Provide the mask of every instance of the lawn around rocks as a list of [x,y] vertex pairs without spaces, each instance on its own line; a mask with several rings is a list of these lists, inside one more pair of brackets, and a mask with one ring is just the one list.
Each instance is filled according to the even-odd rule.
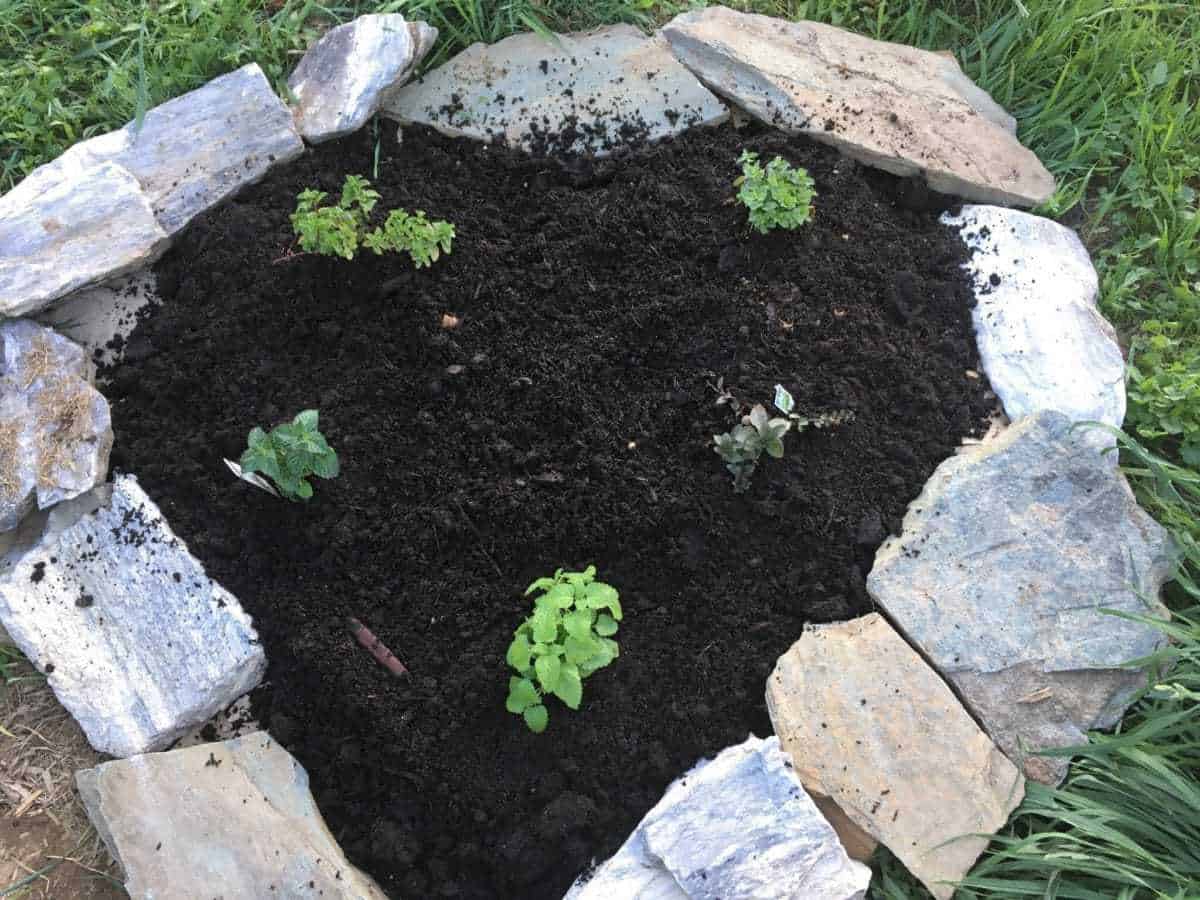
[[[1021,136],[1057,177],[1058,190],[1043,210],[1078,229],[1092,251],[1102,280],[1102,308],[1119,327],[1131,354],[1127,431],[1152,449],[1127,444],[1124,459],[1148,509],[1180,535],[1192,574],[1200,560],[1194,540],[1200,531],[1200,373],[1200,221],[1197,217],[1200,120],[1194,109],[1200,69],[1200,12],[1191,4],[1102,3],[1097,0],[1029,0],[1023,5],[994,0],[973,4],[808,2],[737,4],[766,13],[827,21],[883,39],[954,50],[965,71],[1018,119]],[[649,26],[680,10],[683,4],[627,3],[472,4],[448,2],[365,4],[329,9],[291,2],[256,8],[234,2],[160,4],[148,15],[139,5],[9,2],[0,9],[0,190],[81,138],[118,126],[150,107],[248,61],[258,61],[278,89],[300,52],[328,21],[365,12],[398,11],[439,27],[442,39],[426,63],[433,66],[467,44],[543,26],[565,31],[618,20]],[[1183,615],[1172,626],[1174,671],[1127,720],[1122,735],[1097,741],[1060,791],[1034,786],[1005,837],[999,838],[970,880],[975,896],[1164,896],[1193,894],[1200,870],[1196,847],[1198,797],[1195,712],[1200,686],[1200,627]],[[875,889],[883,896],[921,896],[897,866],[882,858]],[[1200,598],[1196,585],[1184,577],[1175,590],[1176,609],[1185,610]],[[1166,833],[1163,821],[1183,834]]]

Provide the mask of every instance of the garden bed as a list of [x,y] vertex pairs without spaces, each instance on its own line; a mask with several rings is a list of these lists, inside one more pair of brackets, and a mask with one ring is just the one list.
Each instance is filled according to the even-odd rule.
[[[322,812],[350,858],[398,896],[558,897],[590,859],[609,856],[680,771],[753,733],[769,734],[763,680],[808,622],[848,619],[871,609],[863,582],[879,542],[962,437],[979,434],[994,402],[979,368],[970,319],[972,289],[961,267],[970,253],[956,231],[938,224],[939,200],[910,183],[867,170],[805,139],[727,127],[698,131],[608,160],[547,160],[408,128],[400,145],[389,127],[322,146],[192,224],[157,267],[162,305],[149,311],[125,345],[125,362],[105,372],[116,434],[113,467],[133,472],[209,572],[252,613],[271,666],[253,701],[263,725],[307,767]],[[622,594],[621,658],[586,682],[580,712],[552,701],[548,732],[536,736],[504,709],[506,645],[530,607],[522,589],[557,567],[594,565]],[[420,209],[457,227],[453,253],[423,270],[401,255],[341,260],[287,253],[294,240],[288,218],[302,188],[337,192],[346,173],[366,174],[383,196],[378,209]],[[233,480],[221,459],[239,457],[252,426],[278,423],[304,408],[319,408],[322,430],[341,457],[341,477],[316,483],[312,502],[292,505]],[[790,389],[802,413],[853,411],[848,425],[787,435],[785,458],[763,462],[747,494],[736,494],[710,439],[738,421],[717,388],[745,404],[770,403],[777,382]],[[748,148],[807,167],[817,185],[815,221],[795,233],[753,234],[733,197],[738,153]],[[350,615],[369,626],[411,670],[397,680],[358,647],[344,625]]]

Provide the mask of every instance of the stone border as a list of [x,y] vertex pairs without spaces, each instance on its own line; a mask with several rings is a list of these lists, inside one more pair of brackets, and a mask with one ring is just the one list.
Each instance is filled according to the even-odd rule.
[[[1021,799],[1024,774],[1053,784],[1066,770],[1029,752],[1117,721],[1139,676],[1119,664],[1159,645],[1151,629],[1095,615],[1100,605],[1130,606],[1131,584],[1155,598],[1173,562],[1166,534],[1137,508],[1123,479],[1102,453],[1112,442],[1071,428],[1080,419],[1120,426],[1124,411],[1123,362],[1111,328],[1095,308],[1098,281],[1075,233],[1043,218],[998,207],[969,205],[945,219],[974,251],[975,325],[984,369],[1014,425],[991,441],[940,466],[908,513],[902,534],[880,547],[868,588],[897,627],[877,615],[806,631],[779,663],[766,688],[779,743],[750,741],[687,773],[643,820],[621,852],[569,896],[703,896],[755,882],[757,859],[785,852],[792,861],[823,859],[824,875],[793,888],[813,897],[860,897],[867,883],[828,830],[827,818],[856,859],[883,841],[940,897],[949,897],[986,842],[958,843],[954,831],[992,833]],[[4,318],[41,311],[52,324],[71,323],[87,349],[101,348],[153,289],[147,268],[188,221],[315,143],[353,131],[376,113],[484,141],[499,137],[530,150],[582,150],[603,155],[628,139],[657,139],[741,114],[832,144],[854,159],[971,199],[1031,206],[1051,196],[1054,179],[1015,138],[1014,122],[945,55],[885,44],[812,22],[791,23],[716,7],[679,16],[651,38],[623,25],[545,41],[531,34],[473,47],[405,87],[436,38],[436,30],[394,15],[364,16],[329,32],[304,56],[288,84],[299,105],[286,108],[252,64],[149,111],[143,123],[79,143],[0,198],[0,420],[38,358]],[[129,476],[80,496],[107,476],[105,438],[85,435],[69,447],[103,457],[86,483],[47,484],[47,507],[0,537],[0,618],[101,750],[125,756],[164,746],[257,684],[266,663],[236,599],[210,581]],[[176,690],[195,673],[160,670],[162,620],[112,622],[116,636],[141,635],[103,650],[116,687],[134,688],[127,700],[90,693],[45,654],[49,633],[59,648],[87,641],[87,602],[68,604],[71,593],[107,590],[105,608],[117,609],[148,584],[171,599],[160,612],[201,616],[210,602],[221,625],[195,646],[223,651],[194,663],[210,671],[212,688],[189,696]],[[148,838],[129,824],[121,786],[137,769],[164,769],[204,751],[241,757],[238,739],[106,764],[79,776],[93,819],[139,891],[152,892],[153,876],[137,861]],[[106,518],[132,518],[149,553],[91,553]],[[912,705],[908,721],[871,719],[869,696],[893,688]],[[330,891],[338,896],[378,897],[370,880],[353,871]],[[279,802],[294,814],[323,825],[303,785]],[[285,752],[260,779],[304,776]],[[58,599],[53,618],[28,612],[36,590]],[[744,801],[734,824],[706,812],[733,798]],[[254,885],[272,870],[243,872],[234,862],[232,886]],[[932,760],[914,734],[946,743],[945,756]],[[1014,654],[997,656],[993,644],[1012,627]],[[671,823],[680,813],[699,830],[680,835]],[[45,575],[51,557],[73,560],[71,567]],[[867,662],[848,674],[838,655]],[[834,773],[827,761],[850,760]]]

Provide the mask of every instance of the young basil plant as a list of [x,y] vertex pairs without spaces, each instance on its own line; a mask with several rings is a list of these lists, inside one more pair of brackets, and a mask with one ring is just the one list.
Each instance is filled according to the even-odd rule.
[[794,412],[795,404],[793,396],[781,384],[775,384],[774,405],[793,422],[798,432],[810,427],[821,429],[835,427],[852,422],[855,416],[852,410],[837,410],[818,414],[814,416],[802,416]]
[[522,717],[530,731],[541,733],[547,728],[549,714],[544,698],[552,694],[574,711],[582,701],[582,681],[618,657],[620,648],[613,638],[623,617],[618,592],[608,584],[594,580],[596,569],[591,564],[583,572],[566,572],[559,568],[552,577],[539,578],[528,587],[524,595],[534,594],[534,611],[516,630],[505,660],[518,674],[510,677],[506,709]]

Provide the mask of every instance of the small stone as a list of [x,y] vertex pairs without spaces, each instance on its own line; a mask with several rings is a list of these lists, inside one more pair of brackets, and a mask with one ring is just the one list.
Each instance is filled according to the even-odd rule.
[[1073,421],[1099,421],[1120,428],[1126,411],[1125,365],[1114,328],[1097,310],[1098,278],[1086,249],[1075,232],[1043,217],[998,207],[965,205],[958,216],[944,215],[941,222],[957,229],[974,253],[966,268],[974,278],[976,303],[972,312],[982,366],[1011,420],[1045,409],[1061,411]]
[[590,152],[603,157],[619,145],[677,134],[692,126],[718,124],[729,116],[723,104],[677,61],[660,38],[648,38],[631,25],[613,25],[585,33],[556,35],[552,43],[533,33],[517,34],[491,45],[473,44],[444,65],[390,94],[380,113],[403,124],[427,124],[448,135],[490,140],[497,138],[534,152]]
[[790,755],[796,774],[809,792],[829,798],[846,816],[838,820],[845,844],[866,848],[872,838],[884,843],[939,900],[952,896],[952,882],[960,880],[987,846],[989,836],[1000,828],[1024,796],[1024,779],[968,714],[945,683],[878,613],[847,622],[806,627],[802,636],[778,661],[767,682],[766,705],[783,750]]
[[965,77],[953,59],[911,47],[877,41],[831,26],[809,21],[792,22],[715,6],[679,15],[661,29],[676,55],[704,84],[771,127],[802,134],[831,145],[855,160],[900,176],[921,175],[932,189],[978,202],[1033,206],[1048,200],[1055,190],[1055,180],[1034,154],[1017,141],[1013,121],[988,95]]
[[0,316],[17,316],[37,312],[72,291],[124,274],[154,262],[167,247],[167,235],[156,220],[151,204],[132,172],[113,162],[101,162],[64,173],[55,180],[38,176],[46,167],[37,170],[25,180],[38,179],[37,189],[24,190],[25,181],[0,199]]
[[575,883],[564,900],[610,900],[635,897],[650,900],[674,900],[752,897],[762,900],[852,900],[863,897],[870,880],[870,869],[849,859],[834,832],[799,783],[777,738],[749,738],[745,743],[723,750],[714,760],[702,762],[673,783],[616,854],[587,878]]
[[[46,679],[61,703],[72,713],[97,751],[123,757],[166,746],[257,685],[265,668],[265,658],[252,624],[235,597],[208,577],[131,475],[122,475],[73,502],[69,517],[51,521],[42,538],[0,568],[0,622],[31,662],[40,668],[52,658],[55,670]],[[92,596],[92,606],[78,609],[74,600],[84,594]]]
[[94,367],[82,348],[53,331],[26,319],[0,322],[0,532],[13,530],[35,505],[42,510],[86,492],[106,479],[113,436],[109,406],[103,396],[93,387]]
[[172,236],[184,228],[191,219],[262,177],[272,166],[290,161],[303,153],[304,146],[294,126],[290,110],[278,99],[258,64],[249,64],[147,111],[139,129],[134,121],[122,128],[75,144],[55,160],[36,169],[3,198],[3,203],[31,207],[46,190],[62,190],[61,183],[81,184],[86,171],[109,161],[131,172],[149,201],[162,231]]
[[1086,731],[1114,726],[1145,677],[1144,670],[1123,668],[1126,662],[1151,654],[1166,641],[1160,630],[1101,611],[1166,618],[1157,596],[1176,559],[1173,544],[1165,530],[1140,509],[1123,475],[1103,455],[1093,436],[1059,412],[1043,411],[1020,420],[998,436],[942,463],[910,506],[900,536],[881,545],[866,584],[870,594],[906,636],[946,678],[1003,751],[1032,778],[1052,785],[1066,776],[1067,758],[1036,756],[1038,750],[1086,743]]
[[288,80],[288,88],[297,101],[294,112],[298,132],[310,143],[318,143],[347,135],[359,129],[376,113],[385,93],[405,83],[433,45],[439,31],[423,22],[407,22],[401,14],[365,14],[349,23],[330,29],[307,51]]
[[268,733],[259,731],[238,738],[109,762],[76,772],[76,783],[90,820],[125,873],[125,889],[132,898],[178,897],[180,885],[204,885],[204,895],[228,900],[262,900],[266,898],[324,897],[333,900],[387,900],[384,894],[371,878],[351,866],[329,831],[310,793],[307,772]]
[[466,367],[460,364],[452,364],[454,365],[447,366],[445,371],[449,375],[454,376],[462,374],[466,369]]

